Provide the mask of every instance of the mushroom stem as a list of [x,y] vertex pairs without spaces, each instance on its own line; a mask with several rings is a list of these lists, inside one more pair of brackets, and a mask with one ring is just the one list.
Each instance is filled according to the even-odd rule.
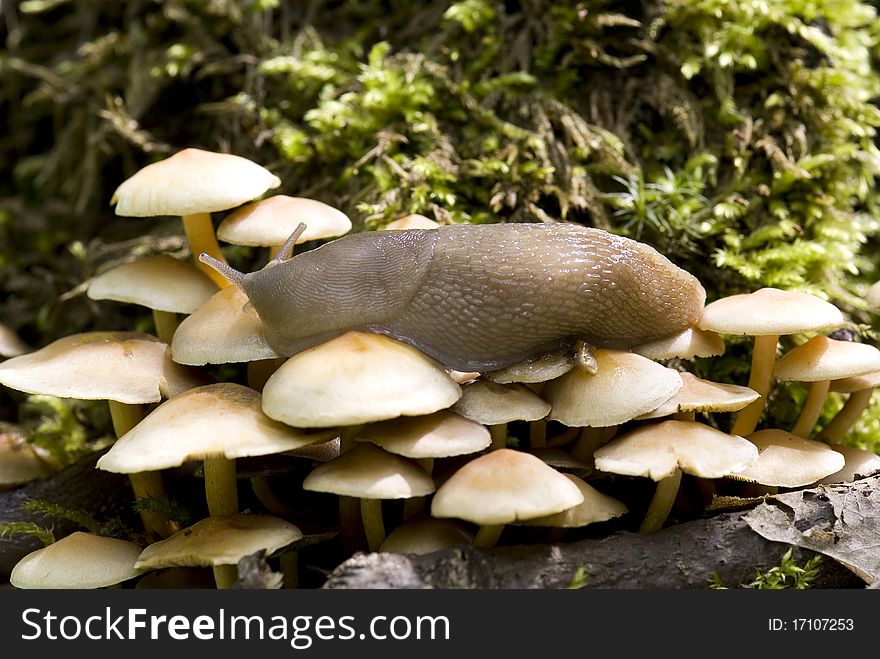
[[745,436],[752,433],[756,428],[763,412],[772,382],[772,378],[778,342],[778,335],[768,335],[754,337],[750,374],[747,386],[757,392],[760,396],[741,410],[738,414],[730,432],[734,435]]
[[385,538],[385,531],[382,513],[382,499],[376,499],[360,498],[361,515],[363,523],[369,551],[376,552]]
[[227,458],[221,455],[204,458],[204,469],[205,491],[208,510],[211,515],[235,515],[239,513],[235,460]]
[[839,444],[848,433],[851,428],[869,405],[874,390],[869,388],[851,393],[844,405],[831,421],[825,427],[821,433],[822,437],[832,444]]
[[213,572],[216,585],[218,589],[229,589],[235,584],[238,578],[238,571],[236,565],[218,565],[213,567]]
[[542,448],[547,446],[547,422],[544,420],[530,421],[530,444],[531,448]]
[[153,309],[152,313],[157,337],[163,342],[170,345],[174,334],[179,324],[177,313]]
[[678,492],[682,475],[681,469],[676,468],[672,474],[658,482],[653,496],[639,530],[640,533],[651,533],[660,530],[668,517]]
[[507,440],[507,424],[505,423],[490,425],[488,427],[490,433],[491,441],[490,450],[495,450],[503,448],[506,448]]
[[791,431],[791,434],[808,439],[821,414],[830,385],[830,380],[824,380],[822,381],[815,381],[811,383],[808,396],[802,408],[799,416]]
[[[157,471],[149,471],[129,474],[129,479],[135,500],[144,499],[161,499],[166,497],[161,472]],[[115,435],[119,438],[130,430],[144,418],[142,405],[122,403],[117,401],[109,400],[108,404]],[[147,534],[165,538],[179,530],[179,525],[170,521],[162,514],[156,511],[142,510],[139,514]]]
[[[402,516],[404,520],[409,518],[417,514],[424,512],[425,496],[417,496],[408,498],[404,500]],[[434,458],[421,458],[416,461],[429,476],[433,473]]]
[[252,490],[259,502],[272,514],[281,518],[291,517],[295,514],[296,510],[278,497],[272,489],[265,474],[254,475],[250,480]]
[[199,254],[205,253],[222,262],[226,263],[220,247],[217,241],[210,213],[196,213],[182,216],[183,225],[196,266],[207,275],[221,288],[225,288],[232,284],[212,268],[199,261]]
[[502,533],[505,526],[503,523],[498,525],[484,525],[480,527],[475,536],[473,542],[473,547],[489,548],[496,545]]

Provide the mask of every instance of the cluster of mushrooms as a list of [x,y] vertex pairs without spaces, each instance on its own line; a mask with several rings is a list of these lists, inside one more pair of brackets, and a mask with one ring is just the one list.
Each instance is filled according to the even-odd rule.
[[[82,333],[32,351],[12,334],[0,332],[0,385],[28,393],[108,402],[117,440],[96,464],[98,469],[127,474],[137,499],[166,498],[166,470],[199,464],[208,516],[185,529],[153,509],[140,512],[148,545],[78,531],[24,557],[13,570],[11,584],[20,588],[99,588],[136,580],[146,586],[183,567],[213,568],[213,585],[224,589],[237,583],[239,561],[260,551],[278,561],[281,586],[297,586],[297,553],[303,537],[290,496],[259,476],[243,479],[236,460],[273,455],[291,456],[310,466],[307,476],[287,486],[334,497],[336,531],[350,549],[423,554],[460,543],[491,548],[510,527],[545,528],[545,540],[560,540],[568,530],[633,515],[628,506],[602,486],[614,475],[652,479],[656,484],[633,528],[649,534],[667,523],[686,473],[713,502],[720,483],[751,483],[756,494],[826,482],[844,482],[880,470],[879,455],[842,443],[880,383],[880,350],[866,343],[829,337],[848,322],[836,306],[805,293],[767,288],[708,303],[697,325],[679,335],[631,350],[593,349],[594,374],[565,352],[542,355],[515,367],[483,374],[449,371],[410,346],[383,335],[351,332],[288,358],[279,357],[261,338],[260,321],[241,291],[201,263],[157,255],[138,258],[93,277],[86,292],[90,298],[145,306],[152,310],[156,334],[128,331]],[[262,166],[237,156],[187,149],[141,170],[121,185],[112,199],[120,216],[181,216],[192,253],[224,258],[218,241],[276,251],[303,221],[307,227],[296,243],[319,242],[346,234],[353,225],[343,213],[314,199],[265,194],[281,181]],[[681,369],[695,359],[723,355],[725,335],[754,337],[748,385],[711,382]],[[810,391],[793,428],[758,428],[766,402],[776,381],[804,382]],[[848,397],[840,412],[820,429],[817,424],[830,391]],[[206,366],[237,365],[247,382],[217,381]],[[242,482],[252,485],[264,509],[242,511],[238,502]],[[423,216],[409,216],[387,226],[387,231],[438,226]],[[782,336],[793,336],[795,347],[778,357]],[[880,286],[868,292],[868,304],[880,308]],[[230,210],[215,231],[211,213]],[[735,414],[726,433],[717,415]],[[0,455],[0,475],[12,461]]]

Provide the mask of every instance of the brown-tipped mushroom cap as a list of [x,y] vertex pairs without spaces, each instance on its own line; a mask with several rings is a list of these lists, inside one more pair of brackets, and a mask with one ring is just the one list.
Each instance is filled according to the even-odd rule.
[[770,288],[763,288],[751,293],[735,295],[715,300],[704,307],[698,324],[699,328],[725,334],[757,336],[788,335],[844,326],[846,322],[842,313],[835,305],[808,293]]
[[0,384],[28,393],[86,400],[111,400],[130,404],[153,403],[204,383],[204,378],[171,360],[167,345],[151,335],[138,332],[87,332],[61,338],[36,351],[12,358],[0,364]]
[[827,484],[851,482],[859,478],[870,476],[880,471],[880,455],[874,452],[851,446],[837,445],[832,448],[844,456],[845,464],[842,469],[821,479],[817,483]]
[[568,426],[581,426],[604,427],[617,425],[654,409],[677,392],[683,385],[678,372],[637,354],[620,350],[596,349],[594,354],[598,367],[596,374],[592,375],[579,368],[573,369],[561,377],[544,385],[542,395],[552,406],[548,419],[556,420]]
[[415,417],[405,417],[369,424],[358,433],[358,439],[371,442],[388,452],[415,459],[448,457],[479,452],[491,444],[490,433],[486,427],[447,410],[442,410],[432,414]]
[[96,589],[114,585],[138,576],[141,571],[134,566],[141,551],[139,546],[129,541],[82,532],[75,532],[52,544],[24,556],[14,567],[10,576],[10,584],[21,589]]
[[674,474],[676,470],[705,478],[719,478],[744,470],[757,461],[758,452],[754,444],[744,438],[722,432],[704,424],[692,421],[669,420],[662,422],[643,426],[618,437],[595,451],[594,460],[596,468],[602,471],[626,475],[648,477],[656,481],[662,480]]
[[419,229],[432,229],[440,227],[440,224],[431,219],[419,214],[411,214],[393,221],[384,226],[382,230],[396,230]]
[[640,420],[658,418],[682,412],[729,412],[741,409],[759,397],[758,393],[748,387],[738,385],[709,381],[686,372],[679,373],[683,383],[682,388],[668,400],[662,403],[658,408],[635,418]]
[[483,375],[486,379],[499,384],[516,383],[542,383],[560,377],[575,367],[575,358],[570,350],[559,350],[539,354],[518,364],[505,368],[487,372]]
[[462,397],[450,408],[456,413],[475,422],[487,425],[504,424],[519,420],[526,421],[540,420],[546,417],[550,410],[550,404],[523,384],[498,384],[485,380],[477,380],[462,386]]
[[463,519],[481,525],[501,525],[560,512],[581,503],[584,498],[579,488],[567,478],[533,455],[510,449],[501,448],[472,460],[456,471],[437,491],[432,500],[431,513],[433,517]]
[[578,487],[584,498],[583,502],[573,507],[552,515],[527,520],[523,523],[530,526],[543,526],[559,528],[577,528],[600,522],[606,521],[626,514],[629,510],[622,502],[597,490],[582,479],[570,474],[563,474]]
[[32,350],[12,329],[1,323],[0,324],[0,357],[13,357],[24,354]]
[[87,290],[87,297],[96,300],[110,300],[140,305],[152,309],[175,313],[189,314],[195,311],[217,292],[217,286],[203,273],[191,263],[163,254],[137,259],[113,268],[93,278]]
[[242,385],[222,382],[192,389],[162,403],[116,442],[97,462],[97,468],[118,473],[137,473],[179,466],[188,460],[221,455],[229,459],[266,455],[294,450],[315,443],[331,439],[334,433],[328,431],[307,433],[270,419],[262,412],[260,393]]
[[314,199],[281,195],[274,195],[264,199],[250,203],[230,213],[218,226],[217,237],[225,242],[247,246],[280,246],[288,239],[301,222],[307,227],[295,242],[299,244],[309,241],[337,237],[350,232],[352,228],[352,222],[345,213],[323,202]]
[[869,389],[880,387],[880,369],[866,374],[838,379],[833,380],[830,385],[830,391],[841,393],[852,393]]
[[171,344],[172,359],[178,364],[197,365],[246,362],[279,357],[266,343],[261,330],[262,324],[255,310],[250,306],[244,293],[237,286],[230,286],[215,293],[209,300],[181,322],[174,334]]
[[182,566],[212,566],[236,564],[242,558],[263,550],[270,554],[302,538],[303,534],[298,527],[281,519],[266,515],[215,515],[202,520],[197,523],[145,548],[137,559],[136,567],[140,569],[155,569]]
[[845,464],[845,457],[824,443],[799,437],[781,429],[763,429],[749,435],[748,439],[759,449],[759,460],[748,468],[730,476],[732,479],[759,483],[765,485],[779,487],[799,487],[811,484],[843,468]]
[[461,388],[449,376],[439,363],[410,346],[387,336],[360,332],[350,332],[291,357],[268,379],[263,390],[263,408],[267,415],[289,425],[303,427],[330,427],[359,424],[405,416],[427,414],[449,407],[461,397]]
[[386,537],[379,548],[379,552],[422,555],[459,545],[470,545],[474,536],[454,521],[421,516],[407,519]]
[[177,216],[226,210],[247,202],[280,185],[280,179],[261,166],[245,158],[231,154],[217,153],[188,147],[167,158],[146,166],[122,183],[114,192],[111,202],[116,205],[115,214],[128,217]]
[[792,349],[778,360],[774,369],[774,375],[778,380],[810,382],[841,379],[846,377],[863,375],[880,370],[880,350],[868,344],[832,339],[826,336],[815,336],[806,342]]
[[696,357],[710,357],[723,355],[725,351],[725,345],[721,336],[714,332],[697,328],[688,328],[670,337],[634,347],[631,351],[653,360],[667,360],[675,358],[686,359],[692,359]]
[[417,463],[385,451],[370,443],[362,443],[335,459],[318,466],[303,480],[303,490],[330,493],[364,499],[402,499],[432,494],[436,487],[431,477]]

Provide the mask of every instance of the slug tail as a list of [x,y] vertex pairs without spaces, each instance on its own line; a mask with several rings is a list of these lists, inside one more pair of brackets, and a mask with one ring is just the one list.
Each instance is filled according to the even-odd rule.
[[199,261],[205,264],[213,269],[231,283],[242,289],[242,285],[244,274],[228,265],[209,255],[203,252],[199,256]]

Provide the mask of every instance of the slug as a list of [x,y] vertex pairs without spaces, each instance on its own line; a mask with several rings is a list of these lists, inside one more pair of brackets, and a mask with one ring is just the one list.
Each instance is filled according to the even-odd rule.
[[352,233],[292,257],[295,232],[273,260],[260,270],[246,275],[203,254],[200,258],[241,288],[260,317],[266,343],[281,356],[289,356],[351,330],[383,333],[413,346],[451,370],[487,372],[519,363],[538,353],[584,341],[593,346],[625,348],[672,335],[695,323],[705,303],[705,291],[699,281],[648,245],[598,229],[572,224],[501,224],[453,225],[430,229]]

